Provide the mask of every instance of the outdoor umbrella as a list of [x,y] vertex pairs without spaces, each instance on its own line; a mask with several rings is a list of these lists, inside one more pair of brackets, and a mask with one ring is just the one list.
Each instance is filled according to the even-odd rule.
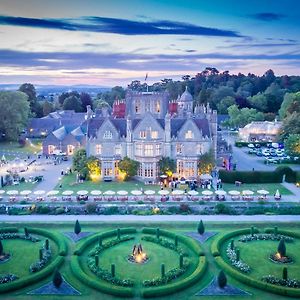
[[200,179],[203,180],[211,180],[212,178],[213,177],[209,174],[202,174],[201,176],[200,174]]
[[203,192],[202,190],[202,194],[206,196],[210,196],[214,193],[213,192],[208,190],[204,190]]
[[215,193],[216,194],[220,196],[224,196],[228,193],[226,191],[222,190],[216,190]]
[[5,192],[5,190],[0,190],[0,195],[4,194]]
[[227,193],[232,196],[236,196],[240,195],[240,192],[235,190],[232,190]]
[[20,195],[27,196],[33,192],[30,190],[24,190],[20,192]]
[[99,190],[93,190],[89,193],[94,196],[98,196],[102,194],[103,193]]
[[70,190],[67,190],[63,192],[62,195],[65,196],[71,196],[74,192]]
[[43,190],[37,190],[36,192],[35,190],[33,194],[39,196],[43,195],[44,193],[45,195],[45,191]]
[[120,195],[125,196],[123,195],[128,195],[128,192],[124,190],[119,190],[121,191],[117,191],[117,194]]
[[9,190],[11,191],[7,191],[6,193],[11,196],[19,195],[17,194],[20,193],[16,190]]
[[109,190],[108,190],[104,192],[104,195],[115,195],[115,191]]
[[144,191],[144,194],[147,195],[151,195],[155,194],[155,191],[153,190],[148,190]]
[[242,193],[244,195],[249,196],[254,194],[254,192],[250,190],[243,190]]
[[188,192],[189,195],[194,196],[198,195],[200,193],[194,190],[192,190]]
[[161,190],[157,193],[160,195],[168,195],[169,193],[169,191],[167,190]]
[[84,196],[88,194],[88,191],[86,190],[81,190],[77,192],[77,195]]
[[258,190],[257,193],[263,195],[268,195],[269,193],[269,191],[265,190]]
[[59,194],[59,191],[57,190],[52,190],[48,192],[47,195],[49,196],[53,196]]
[[274,196],[276,197],[274,198],[279,198],[281,195],[278,189],[277,189]]
[[142,191],[138,190],[132,190],[131,193],[132,195],[139,196],[143,194]]
[[182,190],[174,190],[174,192],[173,190],[171,194],[174,195],[180,195],[184,194],[184,191]]

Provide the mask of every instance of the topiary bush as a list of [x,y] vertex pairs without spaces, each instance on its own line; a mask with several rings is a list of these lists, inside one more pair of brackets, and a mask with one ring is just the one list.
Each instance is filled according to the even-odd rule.
[[74,232],[77,236],[81,231],[81,226],[78,220],[76,220],[74,227]]
[[227,278],[223,270],[221,270],[218,275],[217,279],[218,285],[220,288],[224,288],[227,284]]
[[205,231],[205,228],[202,220],[201,219],[198,225],[198,233],[201,235],[203,235]]
[[56,269],[54,273],[52,281],[54,286],[57,288],[59,288],[61,285],[63,281],[63,279],[59,271]]

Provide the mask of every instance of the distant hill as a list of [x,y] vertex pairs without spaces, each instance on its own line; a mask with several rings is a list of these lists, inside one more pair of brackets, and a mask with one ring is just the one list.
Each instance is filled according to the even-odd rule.
[[[112,90],[111,89],[111,87],[102,86],[90,85],[39,85],[35,85],[38,94],[63,93],[62,92],[68,91],[75,90],[79,92],[96,93],[108,91]],[[0,90],[16,90],[19,88],[20,84],[0,84]]]

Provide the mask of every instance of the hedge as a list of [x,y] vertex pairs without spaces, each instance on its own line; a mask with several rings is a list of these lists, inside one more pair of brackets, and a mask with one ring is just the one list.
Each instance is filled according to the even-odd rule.
[[[235,236],[243,234],[249,234],[251,229],[242,229],[240,230],[234,231],[224,234],[220,236],[212,242],[211,250],[215,258],[216,263],[226,272],[234,278],[250,286],[264,290],[286,296],[295,297],[300,297],[300,289],[290,288],[274,285],[255,279],[249,276],[243,274],[234,268],[229,265],[220,255],[220,248],[223,243],[227,240]],[[300,234],[287,231],[283,230],[278,230],[278,233],[283,234],[289,235],[297,237],[300,237]],[[265,232],[270,233],[275,229],[266,229]],[[258,232],[257,228],[255,232]]]
[[[198,242],[193,239],[192,238],[181,235],[178,235],[174,233],[166,230],[160,229],[160,235],[172,239],[175,241],[175,236],[177,235],[178,237],[178,241],[182,242],[184,244],[198,256],[204,256],[204,253],[201,247]],[[156,228],[143,228],[141,233],[155,235],[156,233]]]
[[58,268],[63,262],[65,257],[59,256],[57,258],[46,267],[40,271],[31,275],[18,279],[15,281],[9,283],[3,284],[0,285],[0,293],[4,293],[17,290],[18,289],[23,288],[27,286],[35,283],[38,282],[52,274],[56,268]]
[[200,256],[198,259],[198,265],[194,272],[189,276],[177,282],[168,284],[164,286],[156,287],[151,287],[143,289],[141,294],[143,298],[158,297],[163,296],[175,293],[180,291],[189,287],[198,281],[204,274],[206,270],[207,266],[207,262],[205,256]]
[[[72,272],[74,275],[79,281],[84,283],[90,287],[100,291],[106,293],[116,296],[123,297],[133,297],[134,295],[134,288],[122,287],[110,284],[102,280],[99,280],[99,278],[95,278],[91,277],[85,273],[82,269],[80,265],[79,258],[79,256],[73,255],[71,259],[70,265]],[[99,237],[99,235],[96,236]],[[87,246],[87,244],[84,245]]]
[[2,227],[4,228],[0,228],[0,233],[14,233],[18,232],[18,228],[14,227]]
[[296,182],[297,173],[288,167],[277,167],[275,171],[233,171],[219,170],[219,178],[225,183],[234,183],[237,181],[244,183],[282,183],[283,175],[287,176],[285,178],[286,181],[291,183]]
[[[79,256],[82,254],[86,247],[87,247],[98,240],[101,236],[102,239],[111,237],[116,236],[117,236],[117,228],[116,230],[108,231],[101,233],[95,234],[87,238],[83,241],[77,246],[75,252],[74,250],[74,255],[78,255]],[[135,233],[138,231],[134,228],[121,228],[120,230],[121,234],[130,234]]]
[[[220,235],[215,239],[213,241],[211,245],[211,252],[214,257],[220,256],[220,248],[223,243],[227,240],[235,236],[245,234],[250,234],[251,232],[251,228],[247,229],[246,227],[246,229],[242,229],[225,233],[224,233]],[[254,230],[254,233],[258,233],[259,231],[256,227]]]
[[300,297],[300,289],[292,288],[288,288],[271,284],[252,278],[249,276],[243,274],[237,270],[236,270],[226,263],[221,256],[217,256],[219,257],[215,257],[216,262],[224,271],[237,280],[247,285],[249,285],[255,288],[258,288],[269,292],[292,297]]
[[58,248],[58,255],[62,256],[66,256],[68,251],[67,246],[66,240],[65,239],[61,234],[48,231],[43,229],[35,228],[28,228],[28,232],[31,233],[41,235],[47,237],[52,240],[57,244]]

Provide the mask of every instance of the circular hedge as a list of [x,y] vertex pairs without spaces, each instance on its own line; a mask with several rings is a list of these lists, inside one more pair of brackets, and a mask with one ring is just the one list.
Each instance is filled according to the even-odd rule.
[[[141,296],[145,298],[163,296],[171,294],[187,288],[199,280],[204,274],[207,264],[204,254],[199,244],[194,240],[188,237],[177,235],[169,231],[163,230],[159,230],[159,236],[174,239],[176,235],[179,243],[180,242],[192,252],[197,261],[195,269],[192,270],[190,275],[177,280],[174,282],[170,282],[160,286],[154,286],[140,288]],[[137,292],[135,287],[127,287],[115,285],[95,277],[88,275],[83,269],[81,265],[80,258],[86,249],[99,240],[99,238],[102,240],[106,238],[117,236],[118,232],[117,230],[113,230],[102,233],[96,234],[87,238],[78,245],[71,259],[71,269],[75,277],[89,286],[102,292],[117,296],[126,297],[131,297],[135,296]],[[157,228],[144,228],[141,233],[149,236],[157,234]],[[134,228],[124,228],[120,229],[120,234],[131,234],[135,235],[138,231]]]
[[[287,296],[299,298],[300,296],[300,289],[281,286],[276,285],[268,283],[255,279],[248,275],[242,273],[230,265],[224,260],[220,254],[222,248],[227,241],[232,238],[244,234],[251,234],[251,229],[242,229],[235,231],[225,233],[217,237],[213,242],[211,246],[211,251],[214,257],[217,264],[226,272],[234,278],[247,285],[249,285],[255,288],[282,295]],[[284,230],[278,230],[276,233],[292,237],[300,238],[300,234]],[[274,233],[274,229],[265,229],[265,233]],[[259,232],[256,228],[255,233]]]
[[[0,285],[0,294],[3,293],[14,291],[18,289],[26,287],[39,281],[43,279],[52,274],[54,270],[60,266],[64,262],[64,257],[67,253],[67,246],[65,241],[63,237],[59,234],[55,233],[42,229],[32,228],[28,228],[28,232],[42,236],[48,238],[54,242],[58,248],[58,256],[50,263],[45,267],[38,272],[32,274],[21,278],[11,282]],[[0,233],[17,233],[20,229],[12,227],[8,227],[6,228],[1,228]]]

